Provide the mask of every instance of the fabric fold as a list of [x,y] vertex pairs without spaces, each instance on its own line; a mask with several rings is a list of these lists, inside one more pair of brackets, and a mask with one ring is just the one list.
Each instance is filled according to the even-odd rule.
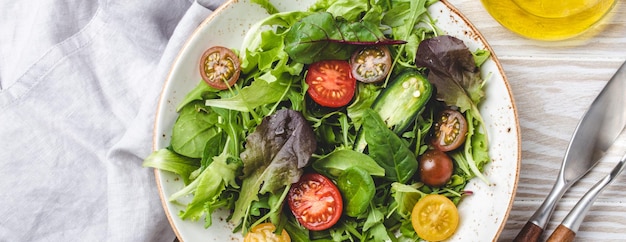
[[21,18],[10,28],[0,28],[0,54],[11,53],[17,61],[11,61],[4,55],[0,61],[0,148],[0,241],[173,241],[175,236],[168,222],[161,204],[152,169],[142,167],[143,160],[152,150],[152,133],[157,105],[161,90],[173,61],[191,33],[224,0],[213,0],[198,2],[186,0],[158,0],[147,2],[110,1],[45,0],[37,3],[37,8],[24,4],[0,3],[1,19]]

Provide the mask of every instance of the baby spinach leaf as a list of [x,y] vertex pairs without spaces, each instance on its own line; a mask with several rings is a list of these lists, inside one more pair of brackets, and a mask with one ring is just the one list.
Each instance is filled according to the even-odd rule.
[[373,176],[385,176],[385,169],[378,165],[372,158],[365,154],[351,150],[339,150],[336,150],[329,154],[313,162],[312,167],[318,172],[326,176],[333,177],[338,177],[346,170],[352,167],[358,167],[364,170],[369,174]]
[[206,144],[209,139],[218,134],[218,129],[215,124],[218,122],[218,115],[210,109],[203,106],[201,101],[194,101],[183,107],[174,125],[172,132],[171,145],[173,150],[180,154],[193,158],[201,158]]
[[213,88],[203,81],[199,81],[198,85],[186,95],[182,102],[181,102],[177,108],[177,112],[180,112],[184,106],[185,107],[188,104],[194,101],[201,100],[216,98],[218,97],[217,92],[220,91],[214,88]]
[[308,64],[325,59],[348,59],[353,52],[357,45],[362,45],[401,44],[405,41],[387,39],[377,25],[373,23],[364,21],[356,22],[349,22],[342,18],[334,18],[329,12],[319,12],[305,17],[300,21],[295,23],[285,34],[285,50],[294,61],[301,63]]
[[237,224],[247,217],[252,202],[258,200],[258,194],[263,194],[267,192],[276,193],[282,188],[298,181],[302,173],[301,168],[305,167],[316,148],[316,143],[312,129],[302,115],[296,111],[283,109],[278,111],[274,114],[264,118],[260,125],[246,138],[246,148],[240,155],[243,162],[243,181],[239,198],[236,202],[231,221]]
[[369,151],[369,156],[373,158],[379,165],[385,169],[385,177],[389,180],[405,183],[415,174],[418,165],[414,153],[410,150],[405,142],[392,131],[387,126],[376,111],[371,109],[367,109],[364,114],[363,119],[363,130]]
[[376,187],[373,179],[367,171],[357,166],[352,166],[344,171],[337,179],[337,186],[343,196],[344,204],[344,212],[347,216],[354,217],[358,217],[366,212],[375,194]]

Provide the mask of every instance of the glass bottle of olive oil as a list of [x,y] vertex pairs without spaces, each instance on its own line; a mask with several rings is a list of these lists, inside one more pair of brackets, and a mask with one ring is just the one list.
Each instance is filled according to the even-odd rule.
[[616,0],[481,0],[486,9],[491,15],[495,19],[502,25],[512,31],[528,38],[542,40],[561,40],[574,37],[584,32],[595,24],[607,14],[615,4]]

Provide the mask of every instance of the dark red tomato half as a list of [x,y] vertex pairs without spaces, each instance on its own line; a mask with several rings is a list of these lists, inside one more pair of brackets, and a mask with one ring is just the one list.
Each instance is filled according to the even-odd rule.
[[359,81],[366,83],[380,82],[386,78],[390,71],[392,62],[391,54],[388,47],[383,45],[378,45],[374,46],[367,46],[354,52],[350,60],[350,62],[352,69],[352,75]]
[[439,187],[445,185],[450,179],[452,175],[453,171],[453,163],[450,157],[445,153],[439,150],[428,150],[420,157],[419,164],[419,170],[420,180],[425,184],[434,187]]
[[356,79],[352,76],[350,64],[346,61],[340,60],[325,60],[313,63],[309,67],[306,75],[305,80],[309,87],[307,91],[310,97],[317,103],[322,106],[334,108],[345,106],[351,101],[355,93],[356,83]]
[[434,133],[431,144],[437,149],[443,151],[451,151],[461,146],[465,141],[468,128],[468,125],[464,116],[458,111],[450,109],[446,109],[440,113],[434,125]]
[[287,197],[289,206],[293,214],[300,224],[309,230],[318,231],[328,229],[337,223],[342,213],[343,207],[343,203],[341,195],[338,189],[332,181],[323,175],[315,173],[309,173],[302,176],[300,180],[291,187]]
[[199,70],[203,80],[209,85],[214,88],[221,90],[227,89],[231,86],[238,80],[240,73],[240,62],[238,57],[231,49],[221,46],[213,46],[206,50],[201,57],[199,65]]

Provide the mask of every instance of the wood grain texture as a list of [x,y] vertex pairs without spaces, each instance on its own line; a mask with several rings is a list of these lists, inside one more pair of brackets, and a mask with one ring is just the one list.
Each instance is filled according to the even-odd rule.
[[534,242],[538,241],[539,238],[543,232],[543,229],[537,225],[531,222],[527,222],[514,239],[513,242]]
[[[505,227],[498,241],[512,241],[549,192],[553,185],[572,134],[579,120],[592,101],[626,58],[626,1],[619,1],[608,18],[589,32],[578,38],[571,40],[556,42],[544,42],[526,39],[507,30],[496,22],[484,9],[479,0],[448,0],[471,21],[487,40],[501,62],[512,89],[519,115],[522,137],[522,163],[519,183],[513,207]],[[625,175],[616,179],[598,198],[590,210],[575,237],[575,241],[626,241],[626,179]],[[539,241],[545,241],[583,194],[612,169],[613,165],[626,149],[626,141],[621,139],[600,164],[571,188],[560,201],[550,222]]]
[[570,242],[574,241],[574,240],[576,233],[571,230],[563,225],[559,225],[549,237],[548,236],[547,242]]

